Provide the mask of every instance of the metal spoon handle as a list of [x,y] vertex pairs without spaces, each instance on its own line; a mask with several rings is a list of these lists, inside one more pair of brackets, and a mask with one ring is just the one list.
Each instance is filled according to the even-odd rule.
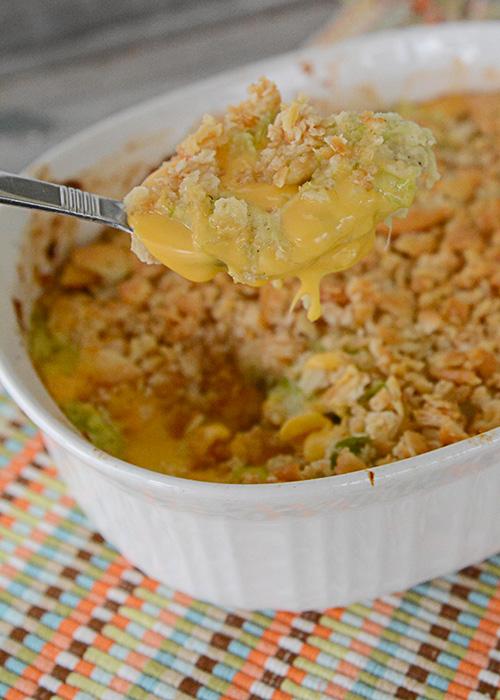
[[7,204],[65,214],[96,222],[131,232],[131,228],[128,224],[123,202],[94,194],[75,188],[16,175],[0,171],[0,202]]

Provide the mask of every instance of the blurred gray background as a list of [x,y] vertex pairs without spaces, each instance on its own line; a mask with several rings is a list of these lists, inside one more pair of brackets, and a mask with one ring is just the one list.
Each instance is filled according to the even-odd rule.
[[53,144],[117,110],[194,80],[262,58],[297,48],[322,29],[335,13],[337,2],[332,0],[0,0],[0,170],[18,171]]

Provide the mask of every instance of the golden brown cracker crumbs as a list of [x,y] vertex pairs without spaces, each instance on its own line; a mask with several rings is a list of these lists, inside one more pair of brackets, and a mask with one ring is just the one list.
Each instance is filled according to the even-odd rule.
[[[232,283],[224,273],[204,284],[193,284],[164,268],[142,264],[125,248],[122,236],[106,232],[100,241],[72,252],[54,279],[47,283],[38,311],[50,350],[37,351],[36,324],[32,339],[34,362],[57,401],[91,402],[124,428],[125,446],[122,455],[128,459],[127,440],[138,440],[154,414],[166,435],[187,445],[189,466],[169,468],[169,455],[161,457],[161,442],[139,462],[146,467],[190,477],[251,483],[319,477],[365,469],[423,453],[500,426],[500,94],[453,96],[403,108],[404,115],[431,128],[437,139],[436,153],[442,178],[435,190],[418,189],[416,204],[407,218],[394,223],[392,244],[387,248],[384,230],[378,237],[375,249],[351,270],[325,278],[321,292],[323,319],[310,325],[303,311],[287,312],[297,287],[293,282],[258,289]],[[207,122],[205,137],[185,145],[186,152],[200,152],[220,136]],[[308,128],[301,113],[284,115],[281,126],[292,138],[295,128]],[[78,347],[69,370],[65,370],[63,360]],[[273,177],[293,177],[275,167]],[[230,118],[236,123],[244,116],[235,109]],[[295,417],[294,429],[282,430],[286,422]],[[342,150],[342,143],[333,141],[330,147]],[[266,99],[275,104],[270,87]],[[301,430],[301,416],[309,422]],[[320,413],[322,423],[310,417]]]

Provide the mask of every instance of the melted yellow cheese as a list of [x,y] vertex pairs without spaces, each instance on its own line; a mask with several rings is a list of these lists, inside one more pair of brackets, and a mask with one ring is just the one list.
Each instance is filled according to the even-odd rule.
[[[375,226],[400,206],[405,206],[405,201],[394,202],[395,185],[392,178],[386,183],[388,193],[372,188],[368,190],[344,176],[331,191],[323,190],[319,192],[293,186],[277,187],[268,183],[231,184],[233,196],[267,212],[277,212],[280,222],[280,239],[267,242],[259,247],[245,243],[238,244],[238,231],[227,229],[223,232],[217,230],[211,222],[209,213],[193,206],[190,213],[192,228],[159,211],[130,215],[130,222],[136,234],[148,249],[158,260],[186,278],[197,282],[209,280],[224,268],[236,279],[259,285],[271,280],[297,277],[302,283],[293,304],[303,297],[307,297],[309,320],[316,320],[321,314],[319,286],[321,280],[326,274],[346,269],[367,253],[373,247]],[[251,270],[251,277],[245,281],[245,270]]]
[[135,214],[129,217],[129,222],[133,227],[135,234],[139,237],[151,254],[168,267],[189,280],[196,282],[202,282],[210,280],[222,269],[221,264],[210,255],[202,251],[200,247],[195,244],[192,237],[192,231],[184,224],[158,212],[143,214]]
[[280,188],[272,184],[255,182],[247,183],[233,183],[231,184],[227,183],[229,191],[236,196],[251,205],[259,207],[268,212],[270,212],[286,204],[289,199],[298,192],[298,187],[293,185],[286,185]]
[[224,269],[235,281],[256,286],[296,276],[301,286],[293,304],[302,297],[311,321],[321,316],[319,286],[323,276],[349,267],[372,248],[376,224],[412,203],[417,181],[424,172],[429,174],[428,185],[438,177],[431,147],[434,142],[431,132],[395,114],[350,113],[322,116],[303,94],[288,105],[282,101],[276,85],[264,78],[248,88],[249,98],[227,112],[220,120],[206,114],[198,129],[179,144],[176,155],[162,165],[124,199],[130,223],[138,239],[156,259],[192,281],[205,281]]

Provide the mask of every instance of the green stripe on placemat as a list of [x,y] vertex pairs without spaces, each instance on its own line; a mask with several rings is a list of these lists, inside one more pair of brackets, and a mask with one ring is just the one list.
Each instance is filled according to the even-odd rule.
[[96,533],[65,490],[34,429],[4,394],[0,396],[1,458],[10,460],[0,471],[0,697],[9,700],[28,698],[78,700],[133,698],[139,700],[148,698],[216,700],[258,698],[265,700],[317,700],[321,698],[386,700],[390,698],[438,700],[500,698],[500,556],[403,593],[332,610],[300,613],[229,610],[202,603],[142,575]]

